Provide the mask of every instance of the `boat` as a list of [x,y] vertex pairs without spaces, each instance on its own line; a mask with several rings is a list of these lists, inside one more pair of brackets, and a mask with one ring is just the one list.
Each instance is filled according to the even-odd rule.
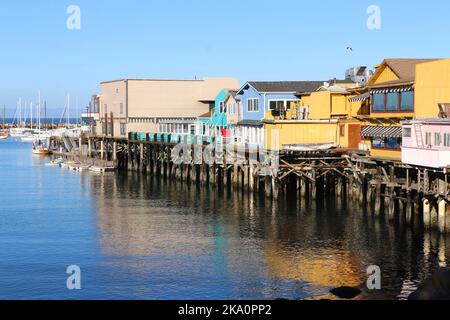
[[32,153],[38,155],[49,155],[51,152],[48,146],[47,139],[44,140],[42,137],[41,123],[40,114],[40,107],[41,107],[40,103],[41,99],[40,97],[40,93],[39,91],[39,95],[38,114],[39,114],[37,135],[36,139],[34,135],[31,136],[35,139],[32,146]]
[[48,155],[51,153],[50,150],[44,141],[37,139],[37,140],[33,142],[32,151],[33,154],[38,155]]
[[22,136],[19,138],[21,142],[33,142],[37,139],[34,135],[30,134],[29,134]]
[[51,167],[58,167],[56,166],[60,167],[64,162],[65,161],[61,158],[60,158],[53,160],[50,162],[46,164],[46,166]]
[[334,143],[325,143],[323,144],[308,144],[288,145],[283,145],[283,149],[285,150],[302,152],[323,151],[331,150],[332,149],[337,147]]
[[115,172],[116,170],[116,168],[115,167],[103,166],[93,166],[88,169],[91,171],[97,173]]
[[3,108],[3,128],[0,132],[0,140],[4,140],[8,138],[9,138],[10,135],[8,130],[5,129],[6,123],[5,119],[6,115],[5,116],[6,111],[5,110],[5,105]]

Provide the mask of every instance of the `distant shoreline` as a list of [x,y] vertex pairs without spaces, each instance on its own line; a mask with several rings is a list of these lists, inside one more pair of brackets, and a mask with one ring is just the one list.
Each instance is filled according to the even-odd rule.
[[[40,122],[43,124],[63,124],[67,123],[67,118],[65,118],[61,119],[60,117],[54,118],[50,118],[46,117],[48,118],[42,118]],[[7,124],[15,124],[17,123],[17,119],[11,118],[5,118],[4,123]],[[80,118],[69,118],[69,123],[74,124],[74,123],[78,123],[80,122]],[[32,124],[31,123],[30,119],[22,119],[22,123],[28,124]],[[33,124],[37,124],[38,123],[38,119],[33,119]],[[0,124],[3,124],[3,120],[4,119],[0,118]]]

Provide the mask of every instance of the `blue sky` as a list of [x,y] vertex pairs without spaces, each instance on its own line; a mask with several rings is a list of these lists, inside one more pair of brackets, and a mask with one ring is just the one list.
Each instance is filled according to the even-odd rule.
[[[344,70],[355,65],[374,65],[387,57],[450,57],[450,23],[448,19],[449,1],[430,0],[426,2],[399,0],[392,1],[382,0],[312,1],[290,0],[265,1],[169,0],[165,1],[139,0],[118,1],[112,0],[45,0],[33,0],[2,1],[0,5],[0,106],[7,105],[8,114],[12,113],[18,98],[37,100],[37,91],[41,90],[49,108],[56,115],[62,114],[66,92],[70,92],[72,97],[78,96],[80,108],[87,106],[90,94],[99,91],[99,81],[125,77],[166,78],[188,78],[210,76],[235,76],[241,83],[247,80],[321,80],[343,76]],[[382,30],[369,30],[366,25],[368,5],[377,4],[381,8]],[[66,29],[67,7],[73,3],[81,8],[81,30]],[[347,50],[348,45],[354,48],[353,53]]]

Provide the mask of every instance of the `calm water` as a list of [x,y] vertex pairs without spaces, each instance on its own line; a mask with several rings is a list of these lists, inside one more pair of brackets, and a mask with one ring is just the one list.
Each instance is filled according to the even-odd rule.
[[[401,298],[440,265],[445,265],[450,255],[450,239],[418,232],[401,226],[392,226],[382,218],[376,218],[359,208],[338,201],[320,202],[309,205],[293,201],[275,207],[264,199],[244,197],[239,193],[216,194],[213,189],[192,187],[174,182],[155,180],[134,175],[125,176],[81,174],[43,166],[48,159],[31,156],[30,145],[0,140],[0,299],[26,299],[272,299],[276,298],[305,299],[327,297],[328,289],[342,285],[356,286],[366,281],[365,271],[369,265],[379,265],[383,272],[383,291],[376,294],[365,294],[365,298]],[[77,264],[82,269],[82,291],[66,290],[66,267]]]

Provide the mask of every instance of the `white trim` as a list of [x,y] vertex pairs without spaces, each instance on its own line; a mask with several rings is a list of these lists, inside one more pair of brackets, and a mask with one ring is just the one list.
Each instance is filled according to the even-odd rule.
[[[247,104],[246,108],[248,113],[259,113],[260,111],[260,98],[247,98]],[[249,110],[249,102],[250,100],[254,101],[258,101],[258,110]]]
[[247,82],[237,91],[236,96],[238,95],[242,95],[240,93],[247,85],[252,88],[257,92],[259,93],[260,92],[249,83],[251,82]]
[[298,102],[302,101],[299,99],[268,99],[267,106],[267,111],[265,112],[269,112],[274,111],[270,109],[270,103],[273,101],[283,101],[284,103],[285,110],[289,110],[285,107],[287,107],[287,102],[289,101]]

